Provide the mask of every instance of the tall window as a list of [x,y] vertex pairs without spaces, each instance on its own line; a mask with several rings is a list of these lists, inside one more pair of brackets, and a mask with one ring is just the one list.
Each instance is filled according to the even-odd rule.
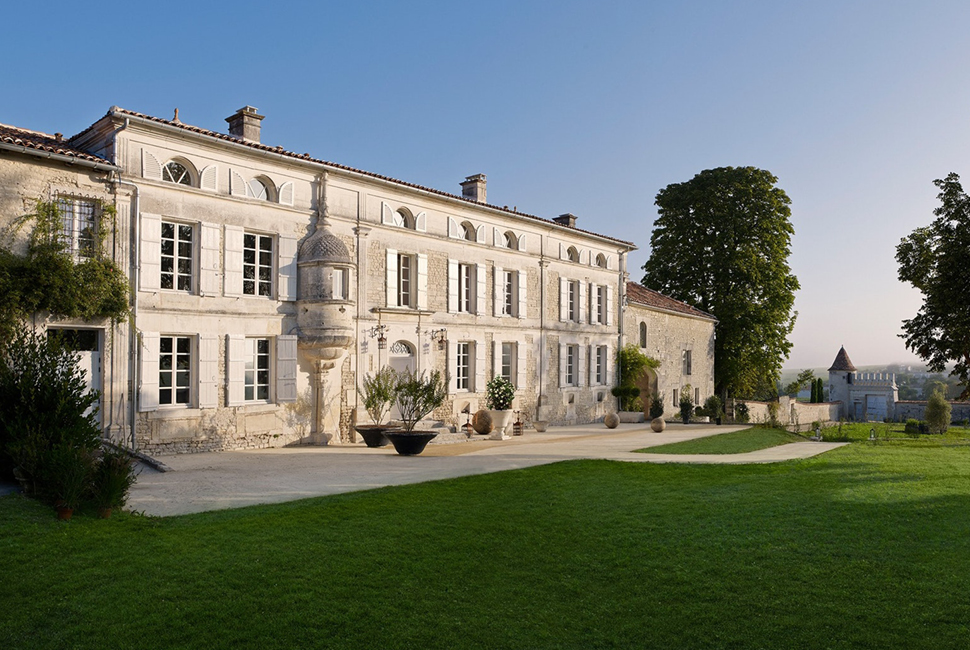
[[61,223],[59,238],[66,251],[74,256],[84,258],[94,257],[97,252],[98,234],[97,229],[98,225],[97,220],[98,203],[90,200],[63,197],[56,200]]
[[159,342],[159,405],[189,405],[191,397],[191,338],[183,336],[161,336]]
[[606,385],[607,346],[597,346],[595,350],[596,357],[595,360],[595,380],[597,385]]
[[639,327],[639,347],[643,348],[647,348],[647,324],[641,320]]
[[517,275],[515,272],[507,270],[503,272],[504,278],[504,294],[503,315],[514,316],[516,302],[515,291],[515,279]]
[[459,292],[458,301],[458,312],[473,313],[475,309],[474,301],[475,297],[475,267],[470,264],[459,264],[458,269]]
[[689,350],[684,350],[682,353],[682,373],[685,375],[692,375],[692,352]]
[[577,385],[579,345],[566,345],[566,360],[565,381],[566,385],[571,386]]
[[246,401],[268,401],[270,397],[270,339],[258,339],[246,339],[247,349],[247,357],[245,367],[245,386],[244,393]]
[[410,307],[412,303],[411,299],[412,295],[412,256],[405,254],[398,254],[398,307]]
[[192,184],[192,178],[187,168],[183,165],[174,161],[167,162],[162,170],[162,179],[169,182],[191,186]]
[[272,293],[273,275],[273,240],[271,236],[246,233],[244,237],[243,256],[243,293],[247,295],[254,295],[270,297]]
[[333,298],[339,300],[344,300],[348,299],[349,289],[348,284],[348,270],[344,268],[336,268],[333,272]]
[[161,272],[160,285],[162,289],[173,289],[190,292],[193,290],[192,283],[193,253],[193,230],[192,226],[167,222],[161,222]]
[[604,324],[606,323],[606,296],[607,286],[596,286],[596,290],[593,299],[593,323]]
[[468,342],[459,342],[457,346],[456,371],[456,386],[458,390],[470,390],[471,361],[471,349],[472,343]]
[[516,372],[515,365],[517,356],[516,352],[516,343],[504,342],[501,345],[501,376],[514,384]]
[[579,281],[570,281],[568,284],[568,320],[578,322],[579,320]]

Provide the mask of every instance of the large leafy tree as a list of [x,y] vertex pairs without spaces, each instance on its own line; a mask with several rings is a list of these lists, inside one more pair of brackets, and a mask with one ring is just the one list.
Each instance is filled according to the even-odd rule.
[[899,280],[913,284],[923,294],[924,303],[914,318],[903,321],[903,335],[907,347],[925,360],[932,371],[943,372],[948,362],[956,362],[951,375],[958,377],[963,386],[961,400],[970,397],[970,291],[970,199],[964,191],[957,174],[951,172],[945,179],[933,181],[940,189],[941,206],[934,210],[935,220],[927,227],[917,228],[896,247],[896,259],[899,264]]
[[689,181],[668,185],[655,197],[659,213],[651,238],[651,255],[644,267],[643,284],[714,315],[718,320],[715,345],[715,389],[719,393],[745,397],[754,395],[762,385],[773,385],[792,346],[788,339],[797,315],[793,310],[795,291],[800,287],[788,264],[793,227],[790,222],[790,200],[771,173],[752,167],[726,167],[702,171]]

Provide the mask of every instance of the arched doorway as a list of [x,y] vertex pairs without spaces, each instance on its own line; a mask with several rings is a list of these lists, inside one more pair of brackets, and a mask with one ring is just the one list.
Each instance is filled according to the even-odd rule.
[[650,420],[649,413],[650,407],[653,395],[658,391],[658,378],[654,369],[648,367],[644,369],[636,383],[637,387],[640,388],[640,397],[644,414],[647,420]]
[[[402,373],[407,371],[414,372],[416,367],[415,346],[409,342],[400,340],[392,344],[389,348],[389,355],[388,362],[390,367],[397,373]],[[390,419],[395,420],[400,419],[401,415],[397,405],[393,405],[389,415]]]

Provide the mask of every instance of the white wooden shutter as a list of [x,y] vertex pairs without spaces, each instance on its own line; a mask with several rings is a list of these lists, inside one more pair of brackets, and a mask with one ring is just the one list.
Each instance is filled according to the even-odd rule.
[[500,374],[502,357],[502,342],[498,341],[493,338],[491,345],[491,372],[488,378],[492,378]]
[[144,149],[142,149],[142,174],[144,178],[155,180],[162,180],[162,167],[159,161],[155,156]]
[[230,194],[234,196],[247,196],[247,183],[241,174],[234,170],[230,170]]
[[245,365],[251,355],[251,351],[244,336],[229,334],[227,338],[227,371],[228,393],[227,405],[232,406],[237,406],[245,402]]
[[278,266],[279,270],[278,279],[278,301],[292,301],[297,299],[297,262],[298,238],[280,235],[278,239]]
[[500,317],[503,315],[504,297],[504,271],[503,267],[493,266],[493,316]]
[[480,340],[473,343],[475,350],[475,371],[473,392],[484,392],[486,384],[485,375],[486,371],[485,362],[485,345],[484,341]]
[[605,291],[606,295],[606,326],[613,326],[614,310],[614,300],[613,287],[608,286]]
[[139,288],[144,291],[158,291],[160,287],[161,225],[161,216],[141,212],[140,218],[141,222],[141,231],[140,235],[141,245],[139,264]]
[[587,365],[586,360],[586,356],[584,353],[583,346],[577,345],[575,349],[576,351],[576,362],[578,366],[576,374],[576,386],[583,386],[586,381],[586,369]]
[[566,387],[566,351],[567,345],[560,343],[559,346],[559,387]]
[[427,227],[426,223],[427,221],[427,214],[424,210],[415,217],[415,230],[419,232],[427,232]]
[[276,386],[276,403],[292,403],[297,401],[297,335],[281,335],[276,337],[276,369],[277,373]]
[[588,345],[588,356],[587,379],[587,385],[592,386],[594,385],[596,377],[595,378],[596,360],[595,356],[596,352],[596,347],[592,345]]
[[200,188],[209,191],[216,191],[218,179],[217,169],[217,165],[211,165],[204,168],[200,173]]
[[393,211],[389,205],[385,202],[381,202],[381,223],[389,225],[394,225]]
[[457,350],[458,342],[453,340],[448,340],[448,351],[447,368],[450,370],[447,372],[448,380],[448,390],[449,394],[453,394],[457,393],[457,380],[458,376],[457,367],[457,361],[458,357]]
[[294,184],[291,182],[285,182],[279,186],[277,190],[278,196],[278,202],[283,205],[293,206],[294,202]]
[[421,253],[416,255],[417,267],[417,309],[424,310],[428,308],[427,294],[428,274],[428,258],[427,254]]
[[220,227],[212,224],[202,223],[200,227],[201,234],[200,259],[200,295],[205,296],[218,296],[220,292],[219,266],[220,258]]
[[578,299],[579,301],[578,322],[582,323],[585,322],[586,316],[585,312],[587,307],[586,302],[587,301],[586,294],[587,284],[581,281],[577,282],[579,291],[579,295]]
[[518,310],[517,313],[518,318],[523,319],[527,317],[527,273],[524,271],[517,271]]
[[525,344],[521,341],[516,343],[516,389],[524,389],[526,385],[526,365],[527,361],[526,352],[527,352]]
[[606,269],[609,270],[613,270],[612,256],[607,255],[605,259],[606,259]]
[[448,259],[448,313],[457,313],[458,309],[459,285],[459,276],[458,278],[459,265],[457,260]]
[[218,404],[218,365],[220,336],[211,334],[204,334],[200,336],[199,353],[199,408],[216,408]]
[[584,249],[579,249],[579,264],[590,264],[590,254],[588,250]]
[[560,259],[563,260],[568,260],[568,257],[567,248],[564,243],[560,243]]
[[224,292],[226,296],[243,296],[243,261],[244,229],[236,226],[226,225],[224,229],[225,266],[224,271]]
[[613,376],[613,368],[614,364],[613,359],[613,355],[611,355],[609,347],[606,348],[605,361],[604,361],[606,368],[606,386],[613,386],[614,381]]
[[563,277],[560,277],[560,311],[559,320],[564,323],[568,318],[568,297],[569,283],[567,279]]
[[518,250],[522,252],[527,252],[526,243],[526,236],[524,233],[518,235],[517,240]]
[[386,307],[398,307],[398,254],[396,249],[386,249]]
[[160,337],[157,332],[141,332],[140,356],[140,376],[138,396],[138,410],[142,412],[157,410],[159,404],[159,369]]
[[486,243],[486,225],[480,225],[476,230],[476,239],[477,243],[484,244]]
[[460,229],[456,220],[452,217],[448,217],[448,238],[461,238]]
[[493,228],[493,245],[497,247],[502,247],[504,242],[503,243],[503,238],[502,231],[499,230],[499,228]]
[[486,265],[480,263],[476,265],[476,281],[477,285],[476,302],[476,315],[483,316],[486,312],[486,295],[487,291],[486,282]]

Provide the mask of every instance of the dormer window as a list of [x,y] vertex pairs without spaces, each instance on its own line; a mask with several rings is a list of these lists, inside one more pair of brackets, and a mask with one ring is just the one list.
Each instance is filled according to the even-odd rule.
[[470,222],[466,221],[461,224],[463,236],[465,240],[474,242],[477,241],[477,236],[476,229]]
[[595,265],[598,267],[603,268],[607,268],[607,261],[605,256],[601,253],[596,256]]
[[567,257],[570,262],[578,263],[580,258],[579,259],[579,254],[577,250],[574,246],[570,246],[567,251]]
[[191,174],[184,164],[174,161],[170,161],[163,166],[162,173],[162,179],[165,181],[183,185],[192,186],[193,184]]

